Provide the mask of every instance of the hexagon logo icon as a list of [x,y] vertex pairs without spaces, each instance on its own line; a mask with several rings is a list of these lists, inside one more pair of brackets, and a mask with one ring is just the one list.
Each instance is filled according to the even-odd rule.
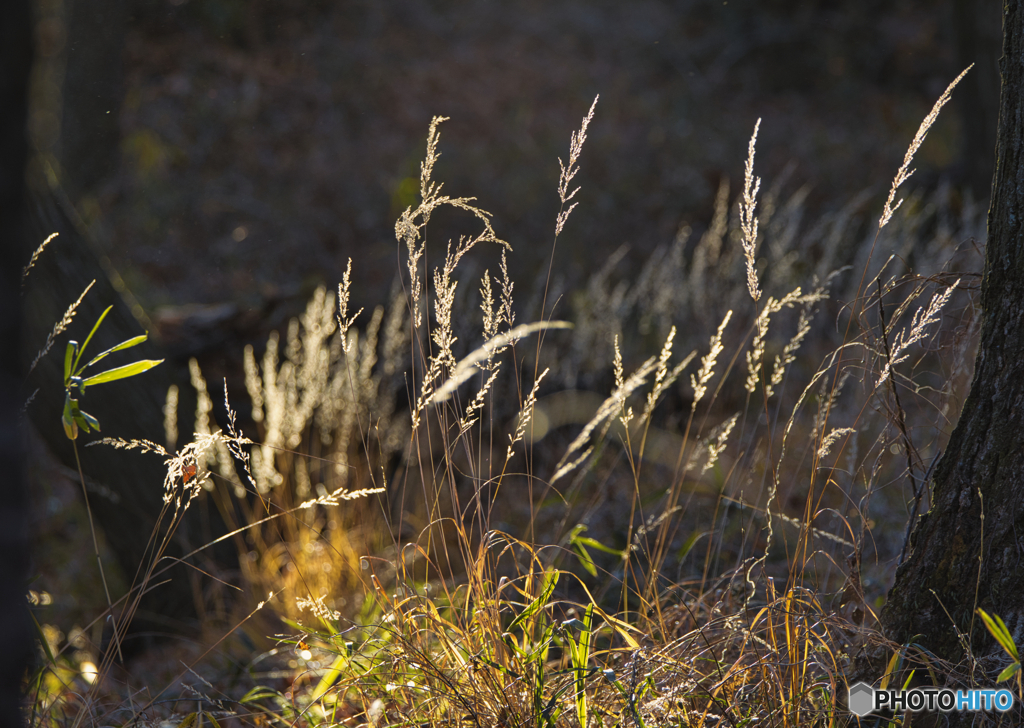
[[849,688],[848,697],[848,705],[850,712],[862,718],[872,712],[874,701],[874,689],[869,685],[862,682],[858,682]]

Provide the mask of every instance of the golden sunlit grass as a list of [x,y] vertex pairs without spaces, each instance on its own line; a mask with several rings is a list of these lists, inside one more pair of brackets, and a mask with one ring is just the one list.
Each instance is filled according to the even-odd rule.
[[[229,422],[215,423],[206,381],[194,361],[191,372],[198,399],[195,440],[178,451],[142,441],[108,443],[153,451],[167,460],[168,513],[172,519],[204,488],[223,514],[238,550],[247,598],[286,620],[275,656],[291,655],[287,679],[248,675],[253,686],[245,695],[192,686],[192,707],[159,711],[149,691],[132,716],[168,715],[169,724],[573,726],[845,725],[845,676],[855,651],[872,639],[877,606],[903,542],[912,482],[923,481],[950,428],[969,366],[974,330],[968,268],[981,263],[965,243],[981,230],[982,213],[945,190],[892,207],[895,192],[949,89],[916,136],[878,225],[865,231],[866,198],[808,228],[801,224],[803,190],[784,201],[774,186],[762,197],[753,164],[759,120],[749,144],[742,194],[733,207],[723,182],[712,222],[687,261],[687,227],[631,280],[616,279],[614,255],[580,292],[554,295],[552,272],[534,286],[535,302],[518,311],[505,260],[513,253],[474,198],[444,196],[432,173],[440,153],[440,116],[429,125],[418,205],[402,212],[394,230],[406,265],[388,308],[350,313],[351,263],[336,295],[321,287],[283,337],[273,334],[260,355],[250,346],[242,354],[254,433],[240,432],[224,385]],[[108,661],[71,675],[47,639],[47,660],[33,681],[34,724],[100,725],[114,696]],[[568,228],[588,125],[599,122],[596,98],[562,162],[552,252]],[[466,215],[480,231],[439,245],[427,238],[431,215],[444,206]],[[466,265],[481,244],[498,246],[501,277]],[[152,564],[137,588],[142,589],[160,573]],[[893,256],[875,264],[873,252],[890,249]]]

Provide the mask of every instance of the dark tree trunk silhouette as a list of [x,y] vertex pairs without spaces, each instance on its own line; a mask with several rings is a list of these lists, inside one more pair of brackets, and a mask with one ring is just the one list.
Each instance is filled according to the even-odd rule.
[[[44,186],[30,191],[28,203],[27,239],[37,245],[51,233],[58,232],[29,274],[24,299],[25,316],[24,359],[29,363],[43,345],[51,329],[92,280],[97,281],[84,298],[69,329],[28,376],[28,392],[35,392],[27,414],[50,449],[69,468],[76,469],[74,451],[62,428],[64,349],[69,338],[82,342],[107,305],[114,307],[89,346],[88,356],[147,330],[150,324],[139,306],[125,289],[115,271],[96,254],[71,205],[59,188]],[[93,513],[128,582],[149,560],[149,541],[162,506],[164,466],[160,457],[87,444],[103,436],[150,440],[161,444],[165,441],[163,408],[168,387],[175,383],[182,393],[178,420],[182,443],[189,440],[195,407],[187,372],[170,360],[142,375],[92,388],[80,399],[81,407],[100,421],[102,433],[79,434],[78,447]],[[192,586],[197,572],[179,566],[158,580],[171,579],[143,599],[134,628],[149,631],[180,632],[203,611]],[[169,556],[180,556],[222,535],[226,530],[213,505],[204,497],[194,503],[176,532]],[[225,544],[192,560],[206,570],[237,565],[232,546]],[[152,339],[126,352],[111,366],[142,358],[161,359],[167,355]]]
[[1002,617],[1020,645],[1024,634],[1024,244],[1022,218],[1024,211],[1024,10],[1021,0],[1005,0],[1003,8],[1003,52],[1000,64],[1002,82],[984,278],[981,299],[984,319],[972,386],[957,425],[933,476],[930,511],[920,518],[913,531],[911,555],[899,570],[882,615],[883,630],[892,639],[903,644],[912,639],[943,659],[958,661],[966,656],[956,630],[967,636],[973,655],[994,658],[984,664],[990,685],[1007,660],[974,615],[977,607]]
[[31,655],[30,624],[25,597],[28,562],[28,503],[24,464],[23,441],[19,427],[21,379],[18,352],[21,330],[19,283],[21,227],[25,169],[28,146],[26,132],[28,82],[32,57],[29,0],[12,0],[5,5],[0,30],[0,242],[0,315],[0,483],[0,665],[0,726],[24,725],[20,703],[21,683]]

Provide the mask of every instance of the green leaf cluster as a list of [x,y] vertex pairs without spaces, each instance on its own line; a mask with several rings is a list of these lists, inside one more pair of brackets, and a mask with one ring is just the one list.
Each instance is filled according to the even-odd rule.
[[110,354],[133,347],[147,340],[148,333],[130,338],[102,352],[81,366],[81,361],[87,346],[112,308],[108,306],[98,319],[84,342],[80,345],[74,340],[68,342],[65,354],[63,373],[66,394],[62,417],[62,421],[66,436],[72,440],[76,440],[80,429],[100,431],[100,425],[97,419],[80,408],[79,403],[74,394],[77,389],[79,397],[84,395],[87,387],[116,381],[140,374],[160,364],[163,360],[141,360],[104,371],[87,377],[83,376],[86,370],[100,361]]

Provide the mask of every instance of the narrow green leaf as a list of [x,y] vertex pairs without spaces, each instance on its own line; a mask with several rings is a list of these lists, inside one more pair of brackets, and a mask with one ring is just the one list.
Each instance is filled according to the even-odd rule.
[[78,428],[74,418],[74,412],[72,406],[72,400],[69,392],[66,396],[65,404],[62,415],[62,422],[67,438],[73,440],[77,439]]
[[108,306],[97,320],[89,334],[77,353],[72,369],[77,371],[78,364],[80,359],[84,354],[86,348],[91,339],[98,329],[105,318],[112,308],[112,306]]
[[1008,666],[1001,672],[997,678],[997,682],[1004,682],[1012,677],[1021,670],[1021,663],[1015,662]]
[[119,380],[140,374],[156,366],[165,360],[142,360],[106,371],[88,378],[83,383],[85,387]]
[[148,333],[140,335],[124,341],[109,349],[101,353],[91,360],[83,369],[91,366],[99,361],[108,355],[112,353],[130,348],[142,343],[148,339]]
[[576,552],[581,564],[588,573],[593,577],[597,577],[597,569],[592,558],[586,548],[582,543],[582,539],[577,539],[572,542],[573,547]]
[[70,400],[72,418],[77,427],[88,433],[90,430],[89,424],[81,412],[79,404],[77,400]]
[[609,547],[590,537],[580,537],[576,540],[585,545],[603,552],[619,556],[621,557],[624,553],[622,550]]
[[64,365],[64,377],[65,387],[70,380],[72,369],[72,361],[77,351],[78,345],[76,341],[72,340],[68,342],[66,349]]
[[511,632],[542,609],[547,603],[556,586],[560,573],[556,570],[546,571],[544,577],[544,583],[541,594],[529,604],[519,616],[517,616],[509,626],[508,631]]
[[83,411],[80,411],[81,416],[82,416],[92,429],[98,432],[101,430],[99,423],[97,419],[91,415]]
[[89,424],[80,412],[75,414],[74,421],[79,428],[85,432],[88,433],[90,430]]

